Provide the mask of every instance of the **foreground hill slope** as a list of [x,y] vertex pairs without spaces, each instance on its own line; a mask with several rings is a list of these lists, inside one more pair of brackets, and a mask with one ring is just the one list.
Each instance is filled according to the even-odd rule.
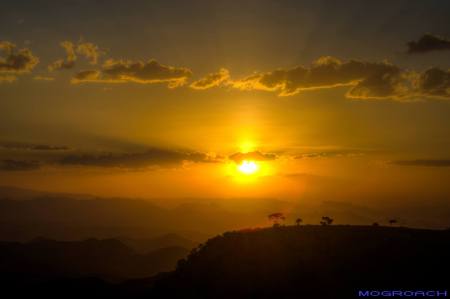
[[230,232],[212,239],[195,251],[185,260],[180,261],[176,271],[155,282],[151,292],[154,297],[189,298],[354,298],[359,289],[446,288],[450,286],[447,273],[450,265],[450,231],[438,231],[401,228],[360,226],[303,226],[301,227],[282,227],[242,232]]

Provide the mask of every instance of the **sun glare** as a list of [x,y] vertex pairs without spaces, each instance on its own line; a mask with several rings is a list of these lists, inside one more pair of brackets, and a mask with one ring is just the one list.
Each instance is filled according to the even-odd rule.
[[254,161],[250,161],[244,160],[238,167],[239,171],[247,175],[249,175],[253,174],[258,171],[259,167],[258,166]]

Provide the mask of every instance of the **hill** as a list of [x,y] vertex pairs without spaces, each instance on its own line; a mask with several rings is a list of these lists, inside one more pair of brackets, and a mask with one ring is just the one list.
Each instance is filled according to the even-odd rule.
[[295,227],[291,226],[242,232],[229,232],[209,240],[202,246],[190,254],[186,260],[180,261],[176,270],[166,277],[155,282],[152,289],[153,296],[160,298],[167,296],[171,298],[355,298],[359,289],[422,289],[433,288],[448,289],[450,282],[447,274],[450,264],[450,231],[440,231],[384,227],[356,226],[313,226]]
[[57,241],[40,238],[27,243],[7,242],[0,242],[0,272],[2,276],[13,276],[22,277],[25,285],[28,278],[34,280],[38,278],[44,281],[55,278],[64,277],[78,278],[87,277],[94,277],[108,281],[122,281],[127,279],[148,277],[162,271],[169,271],[174,269],[178,260],[188,255],[189,249],[176,246],[160,248],[144,253],[138,253],[118,240],[112,239],[90,239],[83,241]]
[[127,238],[119,238],[123,243],[137,251],[137,252],[144,253],[167,247],[181,247],[185,248],[190,249],[197,247],[198,243],[196,242],[174,233],[168,233],[152,238],[139,239]]
[[[244,210],[219,204],[217,199],[193,199],[176,205],[172,207],[165,207],[156,203],[156,199],[151,200],[128,198],[106,198],[84,195],[43,192],[11,187],[0,187],[0,241],[16,241],[23,242],[41,236],[51,239],[71,241],[89,238],[115,238],[119,236],[126,241],[132,239],[139,242],[132,241],[132,245],[141,248],[152,247],[152,243],[175,243],[169,240],[152,240],[146,245],[144,239],[151,239],[156,238],[163,234],[174,233],[194,241],[202,241],[223,231],[256,224],[266,219],[266,215],[271,211],[273,203],[269,200],[258,203],[263,206],[270,205],[270,209],[254,210]],[[188,243],[178,239],[177,243]],[[169,239],[174,239],[169,235]]]

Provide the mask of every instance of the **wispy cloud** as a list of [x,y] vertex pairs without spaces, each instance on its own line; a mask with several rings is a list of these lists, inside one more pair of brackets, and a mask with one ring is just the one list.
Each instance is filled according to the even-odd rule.
[[252,151],[254,152],[249,152],[245,153],[239,152],[233,154],[228,157],[231,160],[237,163],[240,163],[245,160],[264,161],[273,160],[277,159],[277,155],[273,153],[265,153],[258,151]]
[[61,167],[68,166],[95,167],[125,169],[140,169],[156,167],[160,168],[181,166],[187,163],[218,163],[223,161],[223,157],[212,153],[207,153],[199,151],[158,147],[148,147],[144,150],[136,151],[112,151],[82,150],[61,146],[16,142],[2,142],[0,146],[2,157],[0,170],[6,171],[13,170],[34,170],[44,166]]
[[95,65],[97,64],[99,58],[104,52],[96,45],[90,42],[79,42],[76,48],[76,52],[80,55],[84,56],[85,58],[89,60],[90,64]]
[[76,44],[70,41],[61,41],[60,46],[65,50],[66,56],[64,59],[59,59],[55,61],[48,66],[49,71],[61,70],[74,68],[79,54],[87,59],[88,59],[90,64],[93,65],[97,64],[99,56],[103,53],[98,46],[90,42],[85,42],[81,41]]
[[3,159],[5,160],[0,160],[0,171],[27,171],[36,170],[40,168],[40,164],[38,161],[30,160],[21,160],[7,159]]
[[22,142],[0,142],[0,148],[11,150],[27,150],[48,151],[63,151],[68,150],[71,148],[64,146],[60,146],[44,144],[38,144]]
[[31,50],[27,48],[17,49],[17,46],[15,44],[8,41],[0,41],[0,82],[12,82],[16,80],[18,75],[31,72],[39,62],[39,59],[33,54]]
[[318,158],[324,158],[345,157],[356,157],[364,155],[366,153],[363,151],[355,150],[351,150],[341,149],[343,150],[339,150],[317,151],[310,151],[298,154],[294,156],[295,159],[299,159]]
[[229,71],[223,68],[218,71],[219,72],[209,74],[203,78],[200,79],[191,83],[190,87],[194,89],[201,90],[207,89],[218,86],[228,81],[229,79]]
[[151,148],[144,152],[132,153],[101,153],[97,154],[93,153],[67,155],[58,161],[59,164],[64,165],[94,166],[103,167],[132,168],[143,168],[151,166],[168,166],[179,165],[185,162],[200,163],[213,163],[218,161],[217,158],[201,152],[186,151],[158,148]]
[[48,66],[49,71],[61,70],[66,69],[71,69],[75,66],[75,62],[77,58],[75,51],[75,45],[70,41],[64,41],[60,43],[60,46],[65,50],[66,54],[66,58],[64,59],[58,59]]
[[396,160],[391,162],[391,164],[393,164],[401,166],[409,166],[430,167],[450,167],[450,159],[416,159],[412,160]]

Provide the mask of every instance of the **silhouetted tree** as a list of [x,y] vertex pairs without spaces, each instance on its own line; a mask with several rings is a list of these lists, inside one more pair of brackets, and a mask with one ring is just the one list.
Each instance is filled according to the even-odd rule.
[[326,225],[330,225],[332,224],[334,220],[331,218],[327,216],[323,216],[322,218],[322,222],[321,220],[320,224],[325,226]]
[[399,220],[394,219],[390,219],[389,222],[389,223],[391,226],[399,222],[397,221]]
[[296,225],[299,226],[300,226],[300,224],[304,221],[300,218],[297,218],[296,221]]
[[273,226],[276,227],[277,227],[281,224],[279,223],[285,220],[285,217],[283,213],[279,212],[275,213],[273,213],[269,215],[268,216],[269,220],[273,222]]

